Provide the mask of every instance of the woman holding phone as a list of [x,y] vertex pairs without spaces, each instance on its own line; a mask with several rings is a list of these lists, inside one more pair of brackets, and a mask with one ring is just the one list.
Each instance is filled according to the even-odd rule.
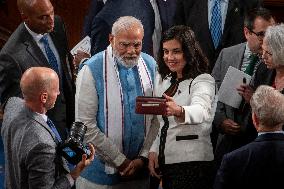
[[212,76],[207,74],[208,62],[195,38],[192,30],[186,26],[174,26],[164,33],[159,54],[158,67],[158,73],[155,82],[155,96],[163,96],[167,99],[166,106],[166,116],[158,116],[160,123],[160,130],[158,135],[152,145],[149,155],[149,168],[151,175],[162,179],[163,189],[200,188],[204,189],[211,188],[214,177],[214,173],[213,150],[210,137],[211,128],[215,110],[214,104],[215,94],[215,82]]

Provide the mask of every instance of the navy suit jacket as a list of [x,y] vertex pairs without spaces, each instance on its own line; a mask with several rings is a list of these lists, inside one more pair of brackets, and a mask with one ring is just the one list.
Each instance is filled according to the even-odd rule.
[[[40,48],[38,46],[33,38],[27,30],[22,22],[13,33],[0,52],[0,95],[1,105],[3,106],[9,97],[17,96],[22,97],[20,86],[20,80],[22,75],[28,68],[37,66],[44,67],[51,67]],[[54,31],[50,33],[53,42],[58,52],[60,58],[62,70],[62,78],[61,82],[62,86],[54,108],[50,110],[47,114],[56,126],[63,139],[66,138],[66,126],[70,126],[74,119],[75,115],[75,86],[72,80],[72,76],[70,68],[67,64],[67,61],[69,53],[66,34],[64,24],[60,17],[55,16]]]
[[198,40],[203,51],[209,60],[210,68],[210,72],[213,68],[216,60],[218,56],[221,49],[241,43],[245,41],[244,32],[243,33],[244,19],[245,13],[250,9],[261,5],[262,0],[229,0],[225,23],[223,33],[220,44],[216,50],[213,44],[209,28],[208,17],[208,0],[177,0],[177,6],[175,18],[175,25],[186,25],[191,27],[195,34],[197,40]]
[[108,0],[102,9],[95,17],[92,24],[91,39],[91,44],[92,48],[91,53],[93,55],[101,51],[106,49],[109,44],[109,34],[111,33],[111,29],[113,24],[119,17],[124,16],[132,16],[140,19],[143,25],[144,29],[144,34],[142,50],[144,52],[151,55],[153,54],[152,49],[152,35],[154,30],[155,24],[155,18],[153,9],[151,4],[149,0]]
[[161,19],[162,31],[165,31],[171,27],[174,23],[174,17],[176,9],[176,4],[177,0],[167,0],[169,1],[161,0],[156,0],[159,9],[160,19]]
[[104,6],[104,4],[103,0],[92,0],[90,7],[86,16],[85,15],[83,30],[83,36],[91,36],[92,22],[95,17],[100,11]]
[[224,155],[222,163],[219,169],[215,180],[214,189],[224,189],[255,188],[259,189],[266,188],[283,188],[284,162],[284,134],[280,133],[268,133],[259,136],[252,142],[247,145],[240,148],[228,154]]

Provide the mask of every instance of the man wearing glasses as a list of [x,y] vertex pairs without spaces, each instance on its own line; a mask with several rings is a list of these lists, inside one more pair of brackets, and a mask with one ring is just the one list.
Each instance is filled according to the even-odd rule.
[[[274,24],[274,20],[269,10],[262,8],[258,8],[250,11],[246,16],[244,22],[244,34],[247,40],[247,42],[223,49],[220,53],[212,72],[212,76],[215,78],[218,88],[219,88],[230,65],[252,76],[254,75],[256,69],[261,61],[262,47],[263,39],[267,27]],[[215,157],[218,167],[224,154],[240,147],[252,141],[258,135],[253,125],[251,119],[251,113],[249,105],[249,99],[251,96],[251,92],[249,85],[243,84],[237,90],[243,98],[242,102],[239,108],[237,109],[220,102],[218,104],[214,120],[214,123],[218,129],[219,133],[218,143],[217,144],[215,153]]]
[[[113,24],[112,31],[109,37],[110,44],[106,50],[96,54],[83,64],[84,65],[79,72],[76,83],[75,112],[75,120],[84,122],[88,127],[85,140],[94,144],[98,153],[93,164],[80,175],[82,176],[76,180],[76,189],[82,189],[86,188],[91,189],[145,189],[149,188],[149,176],[147,168],[148,152],[152,143],[158,131],[158,127],[150,127],[151,116],[144,116],[135,113],[135,98],[142,95],[149,96],[153,96],[153,84],[154,74],[156,67],[156,61],[150,56],[141,52],[144,33],[143,25],[140,20],[130,16],[125,16],[120,18]],[[152,137],[146,138],[148,132]],[[156,129],[156,131],[151,130],[152,128]],[[147,139],[151,139],[147,143]]]

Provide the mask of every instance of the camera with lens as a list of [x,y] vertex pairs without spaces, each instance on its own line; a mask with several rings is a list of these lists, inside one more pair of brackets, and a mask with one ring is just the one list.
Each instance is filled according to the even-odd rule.
[[59,145],[59,154],[65,158],[68,162],[74,165],[78,164],[82,159],[82,155],[85,154],[87,155],[87,158],[89,158],[91,153],[88,147],[83,142],[83,141],[87,128],[82,122],[73,122],[73,123],[71,127],[69,136],[64,142]]

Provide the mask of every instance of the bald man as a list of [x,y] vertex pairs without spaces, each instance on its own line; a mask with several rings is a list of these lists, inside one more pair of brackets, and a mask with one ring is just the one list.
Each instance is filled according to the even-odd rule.
[[56,153],[56,148],[58,141],[58,134],[56,129],[52,127],[52,123],[48,122],[49,118],[46,116],[46,112],[54,107],[56,99],[59,94],[59,79],[55,71],[49,68],[39,67],[34,67],[27,70],[23,75],[20,82],[20,86],[23,94],[24,100],[17,97],[10,98],[7,103],[5,110],[1,132],[3,138],[5,157],[5,188],[10,189],[26,188],[47,189],[51,188],[62,189],[70,189],[74,184],[74,180],[79,176],[81,172],[94,158],[94,149],[91,144],[91,156],[88,160],[84,154],[82,157],[82,161],[69,173],[65,162]]
[[20,88],[20,80],[22,75],[28,68],[37,66],[52,68],[57,72],[60,82],[60,94],[55,103],[54,108],[47,113],[48,115],[55,124],[62,138],[66,138],[67,135],[66,128],[69,128],[74,120],[74,103],[75,87],[74,85],[72,75],[66,60],[71,60],[69,53],[65,28],[62,19],[59,17],[54,15],[54,9],[50,1],[51,0],[17,0],[18,7],[23,21],[13,33],[5,45],[0,52],[0,102],[1,106],[4,106],[8,99],[15,96],[22,97],[22,94]]

